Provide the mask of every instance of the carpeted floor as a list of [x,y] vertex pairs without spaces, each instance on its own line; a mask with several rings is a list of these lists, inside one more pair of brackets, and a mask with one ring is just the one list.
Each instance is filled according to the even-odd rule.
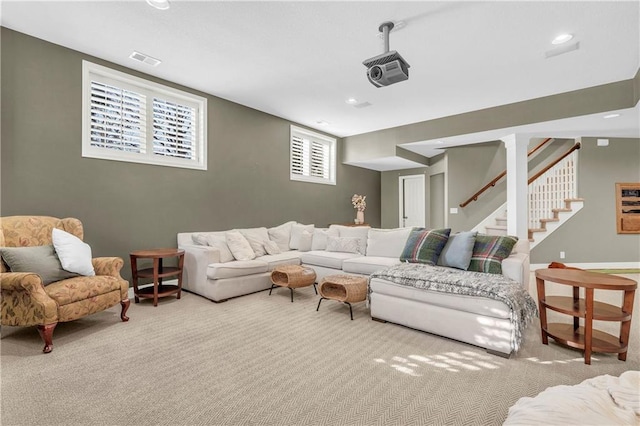
[[[549,386],[578,383],[601,374],[618,375],[629,369],[640,370],[639,296],[636,300],[630,351],[625,363],[612,354],[594,354],[591,366],[584,364],[581,352],[550,343],[547,347],[540,343],[539,322],[530,325],[522,351],[506,360],[476,347],[391,324],[372,322],[363,303],[354,306],[354,321],[350,321],[347,306],[326,300],[316,313],[317,298],[312,288],[296,289],[294,303],[290,302],[288,289],[262,292],[217,304],[184,292],[181,300],[166,297],[155,309],[149,301],[130,306],[128,323],[119,322],[119,307],[70,323],[60,324],[54,332],[54,351],[47,355],[41,354],[42,344],[35,328],[2,327],[1,354],[1,425],[362,425],[502,424],[510,407],[522,396],[534,396]],[[604,324],[615,333],[615,324]]]

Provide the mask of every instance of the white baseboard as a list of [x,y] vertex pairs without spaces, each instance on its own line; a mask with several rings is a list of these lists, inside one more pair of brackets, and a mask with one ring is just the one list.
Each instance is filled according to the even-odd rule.
[[[178,284],[177,279],[172,279],[174,280],[167,280],[163,281],[163,284],[173,285],[177,285]],[[133,299],[134,297],[134,291],[133,287],[129,287],[128,295],[129,299]],[[139,285],[138,288],[144,288],[146,287],[154,285],[150,283],[149,284]]]
[[[605,262],[603,263],[565,263],[566,267],[567,266],[575,267],[583,269],[640,269],[640,262]],[[530,270],[534,271],[538,269],[544,269],[548,267],[549,263],[543,264],[530,264]]]

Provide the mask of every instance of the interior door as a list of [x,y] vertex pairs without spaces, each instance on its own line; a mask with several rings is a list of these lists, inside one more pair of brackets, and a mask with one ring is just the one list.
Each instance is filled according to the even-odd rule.
[[400,216],[399,227],[425,227],[425,175],[411,175],[409,176],[400,176],[399,181]]

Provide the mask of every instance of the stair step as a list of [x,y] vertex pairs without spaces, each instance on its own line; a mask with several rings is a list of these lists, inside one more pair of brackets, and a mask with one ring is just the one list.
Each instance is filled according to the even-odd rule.
[[554,212],[570,212],[573,210],[570,208],[555,208],[550,211]]
[[558,222],[561,220],[558,218],[548,218],[546,219],[540,219],[540,222],[544,224],[544,223],[551,222]]
[[529,228],[529,233],[541,232],[545,232],[548,231],[544,228]]
[[582,202],[585,200],[582,198],[569,198],[564,200],[566,208],[570,208],[572,202]]
[[507,235],[507,227],[505,226],[493,225],[495,226],[485,226],[485,231],[487,235]]

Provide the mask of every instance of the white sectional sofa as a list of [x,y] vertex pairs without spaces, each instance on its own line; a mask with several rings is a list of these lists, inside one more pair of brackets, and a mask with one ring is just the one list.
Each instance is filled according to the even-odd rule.
[[[277,243],[280,252],[261,256],[247,260],[236,260],[222,243],[228,231],[216,232],[190,232],[178,234],[178,247],[185,250],[183,288],[217,302],[271,288],[270,273],[278,265],[298,264],[315,269],[318,282],[327,275],[342,273],[367,276],[373,273],[401,263],[400,257],[411,232],[410,228],[382,229],[333,225],[325,229],[289,222],[278,227],[237,230],[253,239],[252,247],[256,248],[262,238]],[[403,287],[385,279],[373,278],[370,283],[370,306],[372,318],[403,325],[473,344],[502,355],[509,355],[514,349],[512,324],[509,319],[512,314],[504,303],[482,297],[448,294]],[[528,288],[529,270],[529,241],[522,240],[517,243],[509,256],[502,261],[502,274]]]

